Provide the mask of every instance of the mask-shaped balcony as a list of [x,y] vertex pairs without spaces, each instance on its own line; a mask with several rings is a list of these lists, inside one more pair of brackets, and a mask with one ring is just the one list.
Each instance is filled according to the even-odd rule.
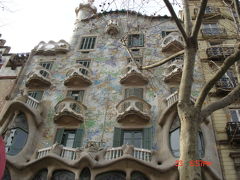
[[166,69],[164,76],[165,76],[164,78],[164,82],[169,83],[169,82],[178,83],[180,82],[182,74],[183,63],[183,59],[178,59],[174,60],[171,62],[167,64],[169,64],[167,68]]
[[70,51],[70,46],[65,40],[61,40],[57,42],[51,41],[47,42],[47,43],[43,41],[42,41],[32,50],[34,51],[36,55],[52,55],[61,54],[65,54]]
[[163,39],[162,44],[162,51],[165,52],[170,52],[172,53],[177,52],[183,50],[184,46],[184,43],[182,38],[178,32],[173,32],[169,34]]
[[117,117],[117,121],[121,123],[123,122],[134,123],[145,123],[149,122],[150,118],[150,115],[151,105],[142,99],[134,96],[131,96],[121,101],[116,107],[118,112]]
[[124,85],[144,85],[148,84],[148,80],[142,72],[141,72],[132,62],[127,65],[127,73],[121,78],[120,83]]
[[226,30],[223,28],[219,28],[220,27],[216,28],[205,28],[201,30],[202,34],[202,35],[204,38],[208,38],[211,37],[209,38],[216,37],[224,37],[228,34],[226,34]]
[[119,33],[119,26],[117,20],[109,20],[107,26],[106,24],[105,32],[109,34],[110,35],[115,35]]
[[219,61],[223,60],[227,57],[234,53],[234,48],[232,47],[217,46],[213,47],[207,48],[206,52],[209,59]]
[[64,81],[64,85],[67,86],[71,86],[86,87],[92,84],[91,78],[92,72],[91,70],[84,66],[80,64],[71,68],[67,71],[66,78]]
[[228,136],[229,142],[232,144],[236,144],[240,145],[240,122],[228,122],[226,125],[226,129]]
[[37,66],[33,71],[28,74],[26,83],[26,87],[31,88],[44,88],[42,87],[46,88],[50,86],[51,84],[51,74],[48,70],[41,66]]
[[63,124],[65,125],[70,123],[71,125],[75,124],[78,125],[78,124],[83,122],[84,120],[84,116],[86,108],[87,109],[85,105],[82,104],[82,103],[71,98],[66,98],[56,104],[55,109],[54,122],[58,124]]

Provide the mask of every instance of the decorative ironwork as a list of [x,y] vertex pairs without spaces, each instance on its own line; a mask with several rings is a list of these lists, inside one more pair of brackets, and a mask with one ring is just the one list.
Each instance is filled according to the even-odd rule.
[[227,57],[234,53],[234,48],[232,47],[216,46],[218,47],[213,47],[207,48],[206,52],[209,58],[211,58],[213,60],[222,60]]
[[226,36],[227,34],[226,35],[226,30],[223,28],[205,28],[200,31],[202,31],[202,35],[205,37],[220,36]]
[[228,138],[231,144],[240,144],[240,122],[228,122],[226,126],[226,130],[228,135]]

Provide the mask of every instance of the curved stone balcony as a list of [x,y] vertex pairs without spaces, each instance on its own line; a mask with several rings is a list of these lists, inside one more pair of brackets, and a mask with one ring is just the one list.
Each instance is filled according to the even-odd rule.
[[44,88],[42,87],[46,88],[50,86],[51,86],[51,74],[48,70],[43,67],[39,65],[37,67],[32,70],[33,71],[29,73],[27,77],[26,83],[26,87],[31,88]]
[[42,102],[37,100],[30,96],[26,95],[22,95],[17,97],[16,96],[15,100],[20,101],[26,104],[26,106],[27,106],[35,111],[39,114],[41,114],[43,110]]
[[[154,152],[150,150],[147,149],[137,148],[131,145],[122,145],[124,146],[116,147],[112,147],[103,149],[101,152],[98,150],[94,151],[102,154],[100,155],[101,154],[96,155],[98,156],[98,161],[106,161],[104,162],[117,160],[123,158],[127,158],[125,157],[136,159],[145,162],[150,162],[155,159],[154,158]],[[36,159],[39,159],[47,156],[51,154],[55,154],[61,158],[68,160],[76,160],[80,159],[82,155],[87,153],[91,153],[93,151],[89,151],[85,148],[75,148],[65,147],[61,145],[57,144],[53,144],[55,145],[45,148],[39,149],[36,153]]]
[[162,44],[162,51],[165,52],[176,52],[180,51],[184,49],[184,43],[182,38],[178,32],[173,32],[169,34],[163,39]]
[[168,83],[170,82],[174,82],[179,83],[181,79],[182,73],[183,64],[183,60],[174,60],[174,61],[170,63],[168,67],[167,67],[165,72],[164,74],[165,78],[164,76],[164,82]]
[[78,124],[83,122],[84,120],[84,116],[86,108],[87,109],[85,105],[82,104],[82,103],[71,98],[66,98],[56,104],[55,109],[54,122],[58,124],[70,124],[68,123],[74,124]]
[[151,105],[142,99],[134,96],[131,96],[127,98],[119,102],[119,103],[116,107],[118,112],[117,116],[117,120],[118,122],[137,123],[145,123],[149,122],[150,118],[150,115]]
[[127,73],[123,76],[121,78],[120,83],[124,85],[144,85],[148,84],[148,80],[147,77],[145,77],[143,73],[136,67],[137,66],[132,64],[134,63],[129,63],[127,67]]
[[92,74],[92,71],[86,67],[80,64],[70,68],[67,72],[66,75],[66,79],[64,81],[64,85],[67,86],[71,86],[86,87],[92,84],[91,78]]
[[117,20],[109,20],[107,26],[106,24],[105,32],[109,34],[110,35],[115,35],[119,33],[119,26]]

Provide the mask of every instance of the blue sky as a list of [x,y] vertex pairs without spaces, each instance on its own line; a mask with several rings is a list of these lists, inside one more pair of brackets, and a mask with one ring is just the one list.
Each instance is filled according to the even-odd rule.
[[[11,46],[11,52],[29,52],[41,41],[47,41],[51,40],[58,41],[61,39],[68,41],[70,40],[74,25],[75,18],[75,9],[83,0],[0,0],[0,31],[3,39],[7,40],[6,46]],[[163,15],[168,14],[162,3],[161,4],[162,0],[95,0],[94,4],[97,8],[99,13],[102,9],[104,10],[117,9],[128,9],[138,11],[148,15],[159,14]]]

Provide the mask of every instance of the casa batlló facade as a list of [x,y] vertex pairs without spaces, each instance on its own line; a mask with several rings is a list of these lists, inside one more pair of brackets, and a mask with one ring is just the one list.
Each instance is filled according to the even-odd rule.
[[[5,140],[7,157],[7,163],[3,180],[17,180],[21,179],[32,180],[96,180],[104,180],[108,179],[121,180],[173,180],[178,179],[178,172],[176,162],[179,158],[179,140],[180,124],[177,114],[178,89],[181,78],[183,63],[183,55],[177,56],[162,66],[148,70],[139,70],[139,67],[153,64],[164,58],[184,50],[184,44],[181,36],[172,18],[165,16],[147,16],[130,11],[114,11],[97,13],[96,8],[89,4],[80,4],[76,11],[77,17],[71,43],[62,40],[58,41],[41,42],[32,50],[21,72],[14,88],[11,92],[1,112],[0,131]],[[227,109],[215,113],[210,117],[210,122],[202,124],[199,130],[198,149],[202,161],[211,163],[202,167],[203,179],[238,179],[238,169],[235,162],[238,156],[239,149],[229,144],[228,137],[232,134],[232,129],[226,128],[226,121],[233,128],[231,122],[235,122],[234,115],[239,113],[236,103],[230,114]],[[216,8],[218,15],[214,14],[213,20],[205,22],[199,35],[199,54],[196,62],[192,100],[194,102],[202,85],[217,67],[208,62],[218,59],[220,64],[221,56],[225,57],[234,52],[234,48],[212,43],[217,41],[224,44],[237,43],[232,30],[212,25],[213,21],[228,23],[228,27],[234,27],[234,18],[222,19],[221,13],[227,13],[231,18],[232,14],[221,1],[210,1],[205,13],[208,18],[208,9],[212,13],[216,3],[225,8],[220,9]],[[209,96],[209,102],[227,94],[235,84],[231,81],[236,77],[235,68],[225,78],[220,80]],[[200,1],[192,1],[191,12],[193,22]],[[230,89],[225,90],[222,86],[229,82]],[[229,115],[229,119],[223,118],[220,114]],[[228,171],[228,167],[232,167],[232,172]],[[226,36],[220,36],[224,31]]]

